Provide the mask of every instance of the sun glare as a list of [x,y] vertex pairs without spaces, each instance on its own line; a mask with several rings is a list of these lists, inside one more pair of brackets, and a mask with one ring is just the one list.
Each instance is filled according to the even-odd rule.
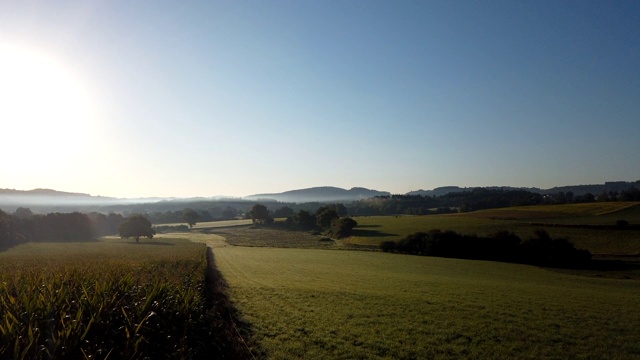
[[53,56],[35,49],[16,45],[0,43],[0,107],[1,135],[0,148],[19,155],[12,167],[19,169],[30,166],[57,166],[64,165],[84,152],[90,138],[94,120],[92,112],[91,99],[88,93],[72,70]]

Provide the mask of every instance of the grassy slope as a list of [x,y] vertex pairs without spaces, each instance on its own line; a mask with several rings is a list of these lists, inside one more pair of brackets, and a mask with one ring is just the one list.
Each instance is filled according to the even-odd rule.
[[590,229],[546,226],[535,226],[530,223],[561,224],[614,225],[616,220],[624,219],[633,224],[640,224],[640,203],[594,203],[551,206],[535,206],[485,210],[471,213],[427,216],[374,217],[357,217],[358,226],[349,242],[356,244],[377,245],[382,241],[391,240],[396,241],[409,234],[419,231],[427,231],[432,229],[451,230],[466,234],[488,235],[503,230],[512,231],[525,239],[531,236],[536,229],[544,228],[554,237],[568,238],[578,247],[587,249],[595,254],[640,255],[640,230],[606,229]]
[[231,247],[214,248],[217,264],[232,288],[232,298],[256,332],[256,338],[271,358],[343,358],[399,359],[440,357],[447,358],[627,358],[640,357],[640,282],[577,277],[522,265],[409,256],[369,252]]
[[636,202],[607,202],[603,203],[572,204],[554,205],[517,206],[508,208],[483,210],[466,214],[467,216],[490,219],[493,218],[543,222],[556,221],[565,222],[568,224],[581,224],[580,220],[589,219],[592,223],[607,224],[613,225],[620,218],[630,217],[630,221],[640,223],[640,205]]

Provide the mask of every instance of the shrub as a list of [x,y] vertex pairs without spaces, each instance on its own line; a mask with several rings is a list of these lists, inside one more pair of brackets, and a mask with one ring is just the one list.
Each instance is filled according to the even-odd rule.
[[392,241],[382,241],[384,242],[380,243],[379,248],[384,252],[391,252],[395,251],[396,246],[396,242]]
[[514,262],[521,262],[539,265],[567,267],[583,266],[591,260],[591,253],[585,250],[576,249],[572,243],[565,239],[552,239],[545,230],[537,230],[534,237],[524,242],[516,235],[510,232],[500,232],[487,237],[479,237],[475,235],[464,235],[449,231],[433,230],[429,232],[420,232],[411,234],[397,242],[388,241],[380,244],[380,249],[387,252],[391,251],[418,255]]
[[629,225],[629,222],[627,220],[621,219],[622,220],[617,220],[616,223],[617,226],[624,227]]
[[352,229],[357,226],[357,222],[351,218],[347,217],[342,217],[344,218],[339,218],[335,219],[331,222],[331,226],[328,232],[333,236],[339,238],[347,237],[351,235]]
[[591,253],[586,250],[576,249],[574,245],[566,239],[552,239],[550,235],[544,230],[537,230],[535,233],[536,237],[530,239],[522,243],[521,248],[521,258],[523,262],[539,265],[564,267],[571,266],[582,266],[591,260]]

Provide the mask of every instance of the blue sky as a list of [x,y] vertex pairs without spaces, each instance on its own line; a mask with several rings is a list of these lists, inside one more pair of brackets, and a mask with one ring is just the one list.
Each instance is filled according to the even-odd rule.
[[[327,185],[349,188],[359,186],[400,193],[449,185],[470,186],[506,185],[539,187],[640,180],[640,1],[222,1],[184,2],[0,1],[0,60],[0,72],[12,81],[0,81],[0,103],[19,104],[0,111],[3,128],[0,150],[13,156],[0,171],[0,188],[28,189],[42,187],[116,197],[245,195]],[[28,82],[23,93],[12,90]],[[24,82],[30,73],[43,74]],[[45,65],[28,60],[45,59]]]

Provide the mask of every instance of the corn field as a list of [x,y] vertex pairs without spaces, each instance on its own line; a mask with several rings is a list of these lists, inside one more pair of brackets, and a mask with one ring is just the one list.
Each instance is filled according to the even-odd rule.
[[129,359],[158,358],[189,359],[211,354],[220,343],[220,339],[216,339],[214,314],[206,304],[204,293],[207,262],[204,244],[195,245],[176,251],[177,246],[163,246],[159,256],[149,255],[142,246],[122,256],[107,253],[88,256],[77,255],[50,258],[22,256],[14,258],[7,256],[0,259],[0,359]]

